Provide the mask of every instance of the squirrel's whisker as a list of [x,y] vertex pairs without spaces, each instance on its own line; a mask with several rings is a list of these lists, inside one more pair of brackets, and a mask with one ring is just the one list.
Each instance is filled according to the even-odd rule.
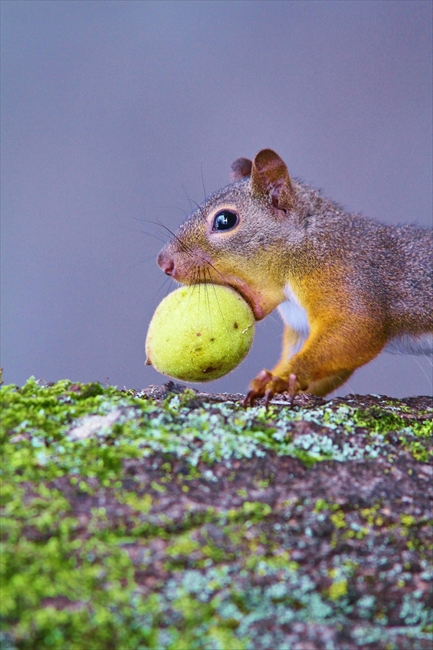
[[289,392],[291,400],[300,391],[311,391],[318,395],[325,395],[344,383],[356,369],[370,362],[383,350],[423,355],[432,355],[433,329],[433,234],[431,229],[408,226],[386,225],[360,215],[345,212],[342,207],[302,181],[292,179],[284,161],[271,149],[263,149],[251,160],[240,158],[233,163],[231,170],[233,183],[208,197],[202,206],[187,198],[196,207],[175,234],[163,225],[172,238],[159,254],[158,262],[163,270],[181,283],[197,285],[208,307],[211,289],[207,285],[222,285],[239,289],[253,311],[256,322],[278,308],[285,324],[281,358],[273,369],[260,372],[252,382],[245,402],[250,405],[260,396],[268,402],[278,391]]

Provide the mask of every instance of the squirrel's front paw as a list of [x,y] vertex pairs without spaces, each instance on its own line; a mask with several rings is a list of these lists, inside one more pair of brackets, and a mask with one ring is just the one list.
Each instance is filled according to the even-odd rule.
[[257,398],[265,397],[266,408],[270,401],[276,393],[281,393],[288,392],[291,399],[291,405],[300,387],[299,383],[295,374],[290,374],[289,379],[287,380],[274,375],[269,370],[262,370],[250,384],[250,389],[244,401],[244,406],[248,405],[253,406]]

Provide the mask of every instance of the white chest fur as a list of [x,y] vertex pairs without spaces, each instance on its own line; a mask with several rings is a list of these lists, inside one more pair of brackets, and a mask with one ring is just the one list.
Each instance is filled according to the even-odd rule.
[[290,284],[285,285],[284,293],[287,299],[277,307],[285,324],[298,334],[298,340],[291,350],[291,355],[295,354],[300,351],[305,341],[309,337],[310,330],[307,313],[305,309],[300,303],[295,294]]
[[395,337],[385,346],[384,351],[387,352],[401,354],[428,355],[433,355],[433,334],[429,333],[426,333],[415,337],[407,335],[407,334]]

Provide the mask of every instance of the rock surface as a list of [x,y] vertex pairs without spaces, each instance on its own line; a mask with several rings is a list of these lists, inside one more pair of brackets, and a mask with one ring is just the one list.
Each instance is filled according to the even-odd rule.
[[386,649],[432,648],[432,498],[433,398],[417,397],[399,400],[376,396],[349,396],[327,401],[304,394],[291,410],[284,396],[277,396],[267,412],[262,403],[244,410],[241,395],[199,393],[171,383],[139,391],[64,382],[48,385],[29,380],[21,389],[8,385],[1,389],[3,468],[3,545],[2,650],[65,648],[73,650],[197,649],[318,650],[371,648]]

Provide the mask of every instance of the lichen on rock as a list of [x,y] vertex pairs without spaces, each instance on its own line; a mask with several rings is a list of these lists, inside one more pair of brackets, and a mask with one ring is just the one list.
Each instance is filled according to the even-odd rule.
[[2,463],[2,567],[3,573],[1,647],[10,650],[145,648],[179,650],[218,648],[222,650],[310,647],[314,648],[431,648],[432,538],[432,498],[433,399],[425,397],[397,400],[374,396],[353,396],[331,400],[302,396],[291,410],[282,395],[266,410],[262,403],[244,410],[240,395],[211,395],[169,384],[140,391],[63,381],[44,385],[31,379],[21,388],[6,385],[0,389]]

